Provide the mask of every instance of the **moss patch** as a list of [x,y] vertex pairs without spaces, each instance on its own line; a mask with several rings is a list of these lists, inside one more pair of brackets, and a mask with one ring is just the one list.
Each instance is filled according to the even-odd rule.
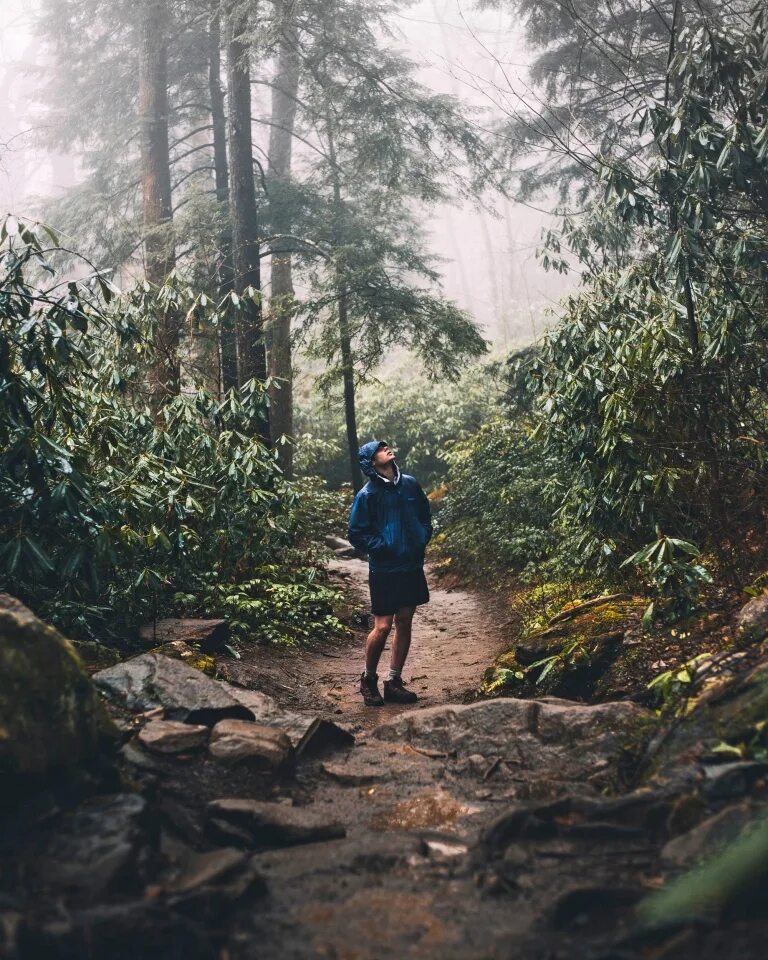
[[532,697],[548,694],[577,699],[594,698],[595,688],[620,654],[628,631],[638,628],[646,601],[642,598],[622,594],[565,604],[553,617],[545,628],[524,633],[512,647],[496,659],[485,675],[479,692],[480,696],[507,696]]

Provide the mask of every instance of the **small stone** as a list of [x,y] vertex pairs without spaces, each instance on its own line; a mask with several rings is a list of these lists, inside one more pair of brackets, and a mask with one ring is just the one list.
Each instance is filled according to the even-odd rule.
[[207,810],[207,824],[210,834],[243,845],[259,849],[271,849],[300,844],[339,839],[347,834],[341,823],[327,820],[305,809],[247,799],[233,799],[216,800],[209,804]]
[[744,605],[739,612],[736,619],[736,633],[741,639],[756,642],[765,638],[768,634],[768,592],[754,598]]
[[378,767],[372,764],[354,762],[340,763],[325,762],[321,765],[324,773],[341,784],[350,785],[363,785],[384,779],[386,774]]
[[144,747],[153,752],[171,755],[196,750],[204,746],[208,742],[209,728],[203,725],[187,724],[176,721],[153,720],[142,728],[137,738]]
[[210,752],[216,759],[226,763],[246,762],[259,768],[277,772],[288,766],[293,757],[293,748],[289,739],[285,732],[279,729],[246,721],[229,719],[218,722],[211,732]]

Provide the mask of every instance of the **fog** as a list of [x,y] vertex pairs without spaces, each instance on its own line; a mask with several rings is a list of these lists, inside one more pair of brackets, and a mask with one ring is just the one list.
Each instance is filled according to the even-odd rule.
[[[501,349],[537,339],[559,299],[573,284],[573,279],[544,271],[535,256],[543,228],[551,223],[546,198],[537,207],[495,196],[487,196],[483,205],[443,205],[434,210],[427,225],[431,251],[442,259],[443,292],[473,315],[489,338]],[[525,95],[527,54],[519,28],[507,11],[479,10],[467,0],[424,0],[395,15],[392,25],[399,35],[393,42],[419,65],[420,79],[437,92],[455,94],[485,112],[478,121],[490,128],[501,116],[496,104],[498,87],[514,96]],[[34,218],[49,200],[79,181],[77,157],[41,149],[40,107],[35,93],[45,68],[45,51],[34,35],[34,22],[39,0],[0,0],[4,26],[0,41],[0,209]],[[266,99],[262,105],[265,115],[269,109]]]

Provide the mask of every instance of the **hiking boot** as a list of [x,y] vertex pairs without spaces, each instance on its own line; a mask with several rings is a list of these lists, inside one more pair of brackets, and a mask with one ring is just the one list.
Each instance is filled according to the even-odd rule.
[[417,695],[411,691],[405,689],[402,678],[398,677],[392,680],[388,680],[384,681],[384,701],[391,703],[415,703],[418,699]]
[[384,702],[378,690],[378,675],[374,674],[370,677],[366,678],[365,673],[362,673],[360,680],[360,692],[366,706],[383,706]]

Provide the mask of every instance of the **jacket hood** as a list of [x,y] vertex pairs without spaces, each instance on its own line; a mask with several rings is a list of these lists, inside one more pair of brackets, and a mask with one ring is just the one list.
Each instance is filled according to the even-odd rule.
[[379,474],[376,471],[372,463],[373,456],[381,446],[385,445],[385,441],[378,440],[374,439],[366,443],[359,448],[358,457],[362,472],[371,479],[379,478]]

